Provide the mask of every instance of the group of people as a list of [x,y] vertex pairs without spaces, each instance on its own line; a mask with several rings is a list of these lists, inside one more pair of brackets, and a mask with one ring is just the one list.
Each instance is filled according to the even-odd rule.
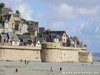
[[[26,60],[24,61],[26,65],[27,64],[30,62]],[[15,72],[18,72],[18,69],[16,67]],[[22,60],[19,61],[22,62]]]
[[[24,61],[26,65],[27,64],[30,62],[26,60]],[[22,59],[19,61],[22,62]]]

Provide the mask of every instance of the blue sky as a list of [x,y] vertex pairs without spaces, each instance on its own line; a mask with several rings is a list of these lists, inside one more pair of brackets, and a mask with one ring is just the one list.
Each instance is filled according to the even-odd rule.
[[53,30],[65,30],[68,35],[71,36],[78,36],[80,40],[84,42],[84,43],[88,45],[88,51],[95,52],[100,52],[100,20],[100,0],[0,0],[0,2],[4,2],[8,8],[9,6],[14,11],[18,9],[21,13],[23,18],[30,20],[39,21],[40,26],[45,26],[43,27],[49,28]]

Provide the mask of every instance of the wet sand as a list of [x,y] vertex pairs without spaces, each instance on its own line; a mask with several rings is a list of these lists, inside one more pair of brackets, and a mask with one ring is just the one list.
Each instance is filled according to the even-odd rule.
[[[79,64],[75,63],[49,63],[35,62],[30,62],[27,64],[24,63],[26,62],[12,62],[4,61],[0,61],[0,75],[100,75],[100,62],[94,62],[92,66],[90,63],[86,64],[83,64],[83,66],[80,62]],[[62,71],[60,71],[60,67],[62,67]],[[53,71],[51,71],[51,66],[52,68]],[[16,71],[17,68],[17,73]]]

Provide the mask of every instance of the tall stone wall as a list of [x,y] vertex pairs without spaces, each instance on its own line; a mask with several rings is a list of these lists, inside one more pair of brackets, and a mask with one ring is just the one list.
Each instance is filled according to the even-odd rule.
[[92,54],[87,52],[86,49],[87,48],[81,48],[75,47],[77,48],[73,47],[64,47],[60,45],[62,44],[58,43],[54,43],[49,42],[42,44],[42,48],[38,47],[26,46],[0,46],[0,60],[9,60],[16,61],[23,60],[36,61],[51,62],[92,62]]
[[59,44],[61,43],[51,43],[49,42],[44,44],[43,43],[42,48],[43,46],[41,54],[42,61],[47,62],[78,62],[78,51],[81,49],[78,48],[74,49],[76,48],[64,47],[63,47]]
[[59,60],[60,57],[59,54],[60,50],[58,49],[50,49],[52,50],[48,49],[43,49],[41,54],[41,58],[43,62],[60,62],[60,58]]
[[23,60],[36,61],[41,61],[40,52],[41,48],[33,47],[17,46],[0,46],[0,60],[9,60],[16,61]]
[[60,54],[60,58],[61,62],[78,62],[78,51],[76,50],[69,50],[65,49],[67,50],[61,50]]
[[89,52],[79,52],[79,61],[84,63],[88,63],[92,62],[92,54]]
[[60,62],[60,58],[59,60],[60,57],[59,54],[60,56],[60,48],[59,50],[60,44],[58,43],[44,43],[46,44],[42,44],[41,56],[41,60],[44,62]]

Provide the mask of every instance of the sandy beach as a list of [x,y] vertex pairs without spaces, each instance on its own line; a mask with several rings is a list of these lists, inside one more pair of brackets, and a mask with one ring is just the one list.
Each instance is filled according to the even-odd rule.
[[[39,62],[30,62],[27,64],[26,65],[24,61],[22,62],[18,62],[0,61],[0,75],[100,75],[100,63],[98,62],[94,62],[92,66],[90,63],[86,64],[83,64],[83,66],[80,62],[79,64],[77,63],[45,63],[41,62],[43,63]],[[60,71],[60,67],[62,67],[62,71]],[[51,71],[51,66],[52,68],[53,71]],[[17,73],[16,71],[17,68]]]

